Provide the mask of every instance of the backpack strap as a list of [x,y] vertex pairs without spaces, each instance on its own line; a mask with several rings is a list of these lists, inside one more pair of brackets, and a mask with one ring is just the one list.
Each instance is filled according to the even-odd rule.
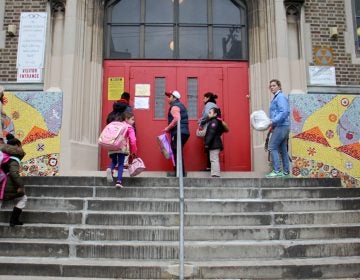
[[18,163],[19,165],[20,163],[20,159],[16,158],[18,157],[10,156],[10,159],[16,160]]

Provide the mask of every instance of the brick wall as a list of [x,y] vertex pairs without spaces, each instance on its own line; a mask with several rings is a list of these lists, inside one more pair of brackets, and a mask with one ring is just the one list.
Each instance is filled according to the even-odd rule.
[[6,36],[5,44],[5,48],[0,50],[0,81],[16,81],[16,72],[17,74],[16,66],[17,52],[18,36],[20,16],[21,12],[42,12],[46,11],[47,0],[5,0],[4,30],[7,30],[7,26],[10,24],[15,24],[17,27],[17,36],[13,37]]
[[[311,25],[312,48],[316,47],[327,46],[333,48],[334,65],[336,69],[336,79],[338,85],[360,85],[360,64],[352,64],[351,59],[351,54],[345,52],[345,43],[344,32],[348,30],[350,31],[354,28],[352,26],[346,27],[345,1],[352,1],[350,0],[305,0],[305,21]],[[331,39],[329,35],[329,27],[338,27],[338,39],[336,40]]]

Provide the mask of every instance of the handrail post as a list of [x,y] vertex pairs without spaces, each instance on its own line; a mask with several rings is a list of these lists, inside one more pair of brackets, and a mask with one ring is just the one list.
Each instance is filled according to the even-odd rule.
[[184,194],[183,175],[183,171],[182,146],[181,139],[180,118],[177,123],[177,153],[176,166],[177,166],[176,170],[176,174],[179,179],[179,214],[180,218],[179,233],[179,279],[182,280],[184,279]]

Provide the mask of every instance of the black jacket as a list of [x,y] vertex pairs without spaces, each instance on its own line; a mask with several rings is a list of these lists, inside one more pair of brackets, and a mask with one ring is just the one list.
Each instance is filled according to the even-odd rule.
[[113,111],[109,113],[107,117],[106,124],[108,124],[114,121],[123,121],[122,116],[123,113],[126,112],[130,112],[132,111],[131,108],[127,102],[119,101],[113,103]]
[[215,118],[210,119],[208,122],[207,128],[204,140],[206,150],[213,150],[218,149],[223,150],[223,144],[221,138],[221,136],[224,131],[223,127],[222,122],[215,117]]
[[[170,113],[173,106],[176,106],[180,108],[180,128],[181,134],[183,134],[190,135],[189,126],[188,116],[188,112],[185,106],[177,99],[171,103],[170,106],[168,113],[168,124],[170,124],[174,118]],[[172,137],[177,134],[177,125],[170,130],[171,137]]]

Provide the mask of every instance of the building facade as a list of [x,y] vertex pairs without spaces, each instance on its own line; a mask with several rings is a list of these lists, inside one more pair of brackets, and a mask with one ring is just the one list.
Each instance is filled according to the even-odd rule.
[[[70,0],[34,1],[26,0],[16,1],[5,0],[0,3],[0,82],[8,95],[14,94],[29,106],[29,92],[38,92],[39,98],[57,93],[57,97],[49,103],[49,97],[43,101],[50,109],[57,104],[56,111],[62,122],[44,121],[44,126],[34,130],[34,123],[17,135],[23,139],[34,135],[45,135],[32,142],[36,151],[41,143],[50,149],[44,154],[59,168],[53,172],[65,175],[84,170],[99,170],[105,164],[100,160],[105,156],[98,150],[97,139],[100,131],[104,124],[104,115],[108,113],[116,96],[111,96],[111,88],[130,91],[140,131],[153,126],[151,138],[159,132],[163,124],[166,107],[159,95],[162,90],[181,89],[187,106],[194,108],[192,129],[195,129],[196,118],[201,112],[201,99],[204,92],[213,89],[220,94],[219,103],[223,109],[225,120],[229,121],[233,131],[224,136],[225,148],[222,163],[228,171],[267,171],[269,167],[264,147],[266,133],[252,130],[249,125],[248,113],[260,109],[267,111],[271,97],[268,88],[268,81],[275,77],[281,81],[283,90],[295,98],[292,104],[300,104],[296,96],[316,94],[355,95],[359,93],[360,75],[360,45],[358,40],[360,33],[360,0],[261,0],[197,1],[192,4],[197,14],[196,21],[192,19],[192,10],[186,8],[186,1],[130,1]],[[23,12],[43,12],[47,14],[46,45],[44,57],[43,81],[36,83],[17,83],[17,67],[20,17]],[[355,144],[359,142],[359,131],[356,125],[348,124],[353,132],[351,141],[344,144]],[[191,34],[185,30],[199,30],[196,38],[200,43],[184,44]],[[190,170],[199,170],[203,161],[195,163],[190,160]],[[172,16],[168,17],[168,12],[158,15],[155,11],[169,6]],[[170,46],[155,44],[170,35]],[[130,30],[136,39],[134,44],[130,36],[122,40],[121,36]],[[167,168],[167,164],[160,161],[149,169]],[[45,119],[50,117],[39,105],[37,111]],[[139,152],[148,153],[153,156],[152,144]],[[201,142],[194,138],[191,146],[201,148]],[[16,113],[8,103],[9,115]],[[140,143],[149,142],[139,134]],[[112,84],[117,79],[125,79],[119,84]],[[229,32],[222,36],[222,29],[228,28]],[[55,143],[43,143],[50,139],[56,139]],[[305,131],[293,130],[294,136]],[[49,122],[57,129],[49,130]],[[234,11],[234,22],[229,20]],[[208,82],[216,79],[221,81],[217,83]],[[19,122],[20,118],[15,123],[15,132]],[[187,147],[189,155],[194,152]]]

